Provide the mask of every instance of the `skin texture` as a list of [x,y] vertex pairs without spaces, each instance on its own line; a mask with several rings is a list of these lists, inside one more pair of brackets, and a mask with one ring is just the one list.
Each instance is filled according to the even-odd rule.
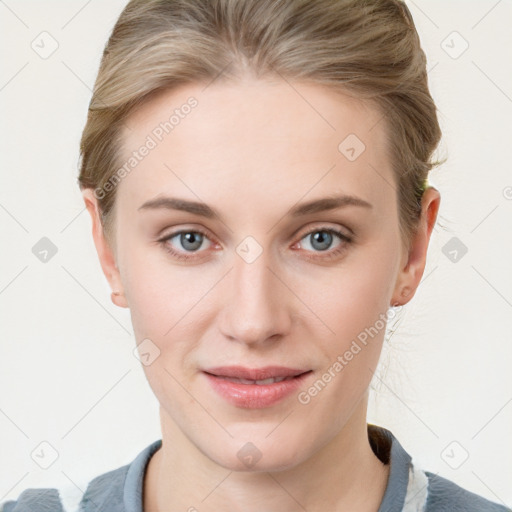
[[[113,291],[121,293],[112,299],[118,306],[130,308],[137,344],[148,337],[160,350],[160,356],[143,369],[159,403],[163,445],[149,463],[144,485],[144,511],[185,510],[276,511],[329,510],[377,511],[385,490],[389,469],[373,454],[367,438],[366,416],[369,384],[378,362],[386,329],[381,329],[307,405],[299,402],[295,393],[271,407],[252,410],[231,405],[213,391],[201,370],[212,366],[238,364],[254,369],[273,364],[313,370],[302,389],[310,388],[363,331],[385,315],[391,305],[406,304],[413,296],[425,269],[427,248],[440,203],[439,191],[430,186],[423,196],[421,220],[409,253],[400,237],[395,181],[387,153],[385,126],[377,109],[316,84],[248,79],[236,83],[190,84],[158,94],[129,117],[125,136],[124,157],[141,146],[155,127],[193,96],[199,103],[117,186],[115,238],[110,245],[104,235],[93,190],[82,192],[93,223],[93,236],[100,262]],[[372,204],[371,209],[353,205],[290,219],[287,211],[298,203],[339,194],[352,194]],[[222,218],[209,219],[183,211],[138,209],[144,202],[164,195],[203,202],[216,209]],[[157,241],[182,229],[191,231],[205,229],[208,235],[195,253],[176,236],[163,245]],[[334,228],[354,237],[349,244],[336,236],[323,252],[308,231]],[[349,161],[337,147],[350,134],[356,134],[367,148],[355,161]],[[263,253],[249,264],[235,250],[247,235],[255,238]],[[249,441],[263,454],[256,465],[249,469],[236,454]],[[166,246],[194,258],[185,262],[166,252]],[[326,256],[342,246],[342,252],[331,258]]]

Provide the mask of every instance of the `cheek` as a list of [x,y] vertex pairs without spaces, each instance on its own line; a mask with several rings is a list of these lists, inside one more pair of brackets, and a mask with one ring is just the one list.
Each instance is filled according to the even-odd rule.
[[341,344],[350,340],[366,328],[375,324],[382,314],[386,314],[390,306],[389,302],[391,298],[395,283],[398,253],[393,246],[375,242],[370,246],[358,249],[339,265],[328,272],[295,276],[296,282],[293,288],[312,312],[323,321],[321,328],[327,339],[336,339]]
[[173,324],[173,309],[171,305],[180,303],[177,299],[176,283],[171,287],[169,275],[148,259],[152,252],[143,247],[143,243],[133,243],[126,234],[121,240],[120,248],[119,269],[121,274],[125,295],[127,299],[137,343],[146,338],[157,341]]
[[212,267],[201,271],[198,267],[172,264],[168,259],[164,249],[134,244],[127,244],[123,249],[122,271],[123,283],[131,314],[132,324],[138,341],[148,337],[163,349],[172,343],[172,347],[180,347],[179,340],[188,338],[191,344],[192,335],[184,336],[187,331],[194,331],[194,325],[197,325],[198,317],[211,299],[208,295],[218,280],[217,272]]

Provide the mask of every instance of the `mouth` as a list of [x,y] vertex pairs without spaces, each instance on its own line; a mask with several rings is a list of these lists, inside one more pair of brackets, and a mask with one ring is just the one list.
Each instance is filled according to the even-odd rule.
[[[270,407],[277,404],[299,390],[302,386],[306,385],[313,370],[303,370],[279,368],[252,370],[246,368],[241,371],[239,366],[235,371],[231,366],[230,369],[211,369],[202,372],[206,377],[211,389],[230,404],[242,409],[260,409]],[[252,378],[239,377],[241,373]],[[268,372],[278,374],[269,377]],[[283,371],[289,375],[282,375]],[[265,378],[261,378],[262,372]],[[232,373],[226,376],[225,373]]]
[[310,369],[302,369],[279,366],[270,366],[253,369],[241,366],[226,366],[224,367],[218,367],[210,368],[203,371],[211,375],[228,380],[245,384],[250,384],[265,385],[292,379],[313,371]]
[[212,374],[208,374],[221,379],[226,380],[231,382],[249,385],[268,385],[284,381],[293,380],[309,372],[304,372],[304,373],[291,377],[277,377],[258,380],[243,379],[234,377],[222,376]]

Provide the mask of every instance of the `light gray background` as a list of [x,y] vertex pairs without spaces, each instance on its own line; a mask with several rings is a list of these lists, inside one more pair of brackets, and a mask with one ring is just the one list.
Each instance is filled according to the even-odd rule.
[[[79,140],[104,44],[126,0],[6,1],[0,1],[2,64],[0,75],[1,154],[0,223],[3,230],[0,272],[0,391],[0,500],[15,499],[24,488],[70,486],[81,492],[90,478],[130,462],[147,444],[160,437],[157,402],[132,351],[135,346],[128,311],[114,307],[92,243],[91,225],[76,183]],[[439,107],[444,137],[440,153],[449,157],[447,163],[432,173],[431,181],[441,192],[440,222],[433,235],[425,277],[413,301],[402,310],[400,324],[383,353],[370,404],[369,421],[390,429],[418,464],[492,500],[512,505],[512,373],[510,369],[512,350],[512,174],[510,161],[512,102],[512,0],[417,0],[408,2],[426,51],[432,93]],[[31,251],[43,236],[54,242],[59,252],[44,264]],[[454,263],[442,251],[453,236],[468,247],[468,252]],[[50,36],[39,36],[45,30],[58,42],[57,50],[44,60],[30,45],[49,48]],[[52,450],[43,441],[51,443],[59,457],[47,470],[37,465],[51,462]]]

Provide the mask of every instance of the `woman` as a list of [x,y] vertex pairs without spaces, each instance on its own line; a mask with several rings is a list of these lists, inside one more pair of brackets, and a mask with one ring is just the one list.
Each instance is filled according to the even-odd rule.
[[[105,49],[81,143],[82,157],[79,182],[92,221],[95,246],[115,304],[129,309],[144,372],[160,404],[162,438],[144,449],[132,463],[93,479],[81,499],[80,511],[236,511],[506,511],[504,507],[472,493],[443,478],[418,467],[389,430],[366,423],[369,385],[378,363],[388,318],[414,295],[424,271],[428,246],[440,204],[440,192],[427,183],[433,155],[441,136],[435,106],[428,89],[424,55],[410,14],[402,1],[267,0],[132,0],[121,14]],[[63,509],[59,493],[30,489],[2,507],[4,511]]]

